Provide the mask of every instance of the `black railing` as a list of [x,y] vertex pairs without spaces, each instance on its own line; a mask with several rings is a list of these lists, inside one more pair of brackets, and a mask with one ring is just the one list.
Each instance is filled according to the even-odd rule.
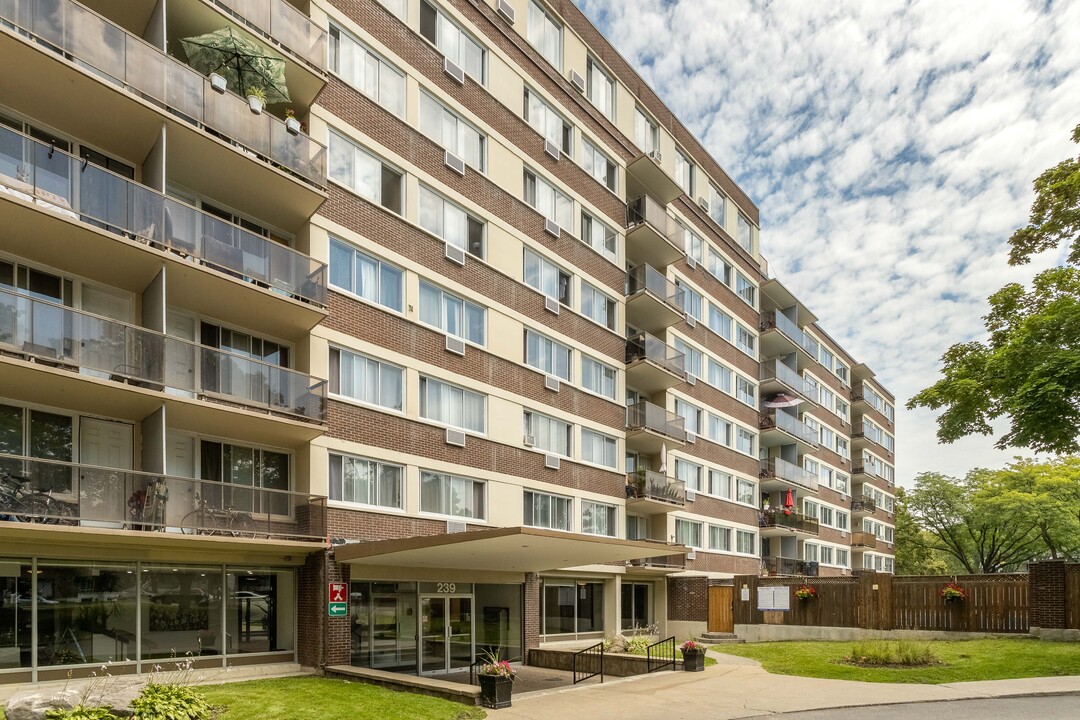
[[603,680],[604,652],[604,643],[600,642],[576,652],[573,656],[573,684],[580,682],[599,675],[601,684]]
[[651,673],[669,666],[674,670],[675,668],[675,638],[672,636],[652,644],[648,645],[646,649],[647,665],[647,672]]

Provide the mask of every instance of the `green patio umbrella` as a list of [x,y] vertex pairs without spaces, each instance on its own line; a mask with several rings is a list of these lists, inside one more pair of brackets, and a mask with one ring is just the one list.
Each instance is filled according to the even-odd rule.
[[215,72],[225,77],[232,88],[237,89],[242,97],[250,88],[259,87],[265,91],[267,104],[290,101],[285,78],[285,60],[248,40],[229,26],[209,33],[180,40],[188,57],[188,64],[193,68],[207,75]]

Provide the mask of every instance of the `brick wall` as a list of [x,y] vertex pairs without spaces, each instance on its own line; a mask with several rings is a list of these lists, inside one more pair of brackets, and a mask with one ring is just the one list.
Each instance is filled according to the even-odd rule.
[[708,578],[702,577],[672,577],[667,579],[667,590],[668,620],[679,621],[707,622],[708,617]]
[[524,646],[523,653],[526,664],[530,649],[539,647],[541,626],[541,604],[540,591],[541,583],[537,573],[527,573],[524,588],[524,603],[523,607],[524,627]]
[[1034,563],[1029,566],[1029,578],[1030,626],[1049,629],[1063,629],[1067,627],[1066,585],[1067,564],[1063,559]]

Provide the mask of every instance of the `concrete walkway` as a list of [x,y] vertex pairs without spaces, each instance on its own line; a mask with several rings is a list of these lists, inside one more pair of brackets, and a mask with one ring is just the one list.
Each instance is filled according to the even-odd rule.
[[1080,694],[1080,676],[973,682],[935,685],[870,683],[774,675],[764,671],[756,661],[709,651],[719,664],[705,669],[703,673],[665,672],[649,676],[607,680],[601,685],[515,695],[512,708],[489,712],[489,720],[565,720],[569,718],[617,718],[621,720],[655,720],[744,718],[779,713],[867,705],[1052,694]]

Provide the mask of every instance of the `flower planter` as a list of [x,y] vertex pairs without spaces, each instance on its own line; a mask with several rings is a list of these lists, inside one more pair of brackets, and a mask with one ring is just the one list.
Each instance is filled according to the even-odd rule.
[[481,705],[486,708],[499,709],[511,706],[511,698],[513,679],[504,677],[489,675],[478,675],[481,691]]
[[213,90],[219,93],[224,93],[227,87],[227,79],[223,76],[217,73],[211,73],[209,76],[210,82]]
[[257,115],[262,114],[265,106],[265,102],[264,99],[254,95],[248,95],[247,99],[251,112]]
[[687,672],[700,672],[704,671],[705,651],[691,651],[683,651],[683,669]]
[[285,122],[287,131],[293,135],[298,135],[301,130],[301,124],[299,120],[294,117],[288,117]]

